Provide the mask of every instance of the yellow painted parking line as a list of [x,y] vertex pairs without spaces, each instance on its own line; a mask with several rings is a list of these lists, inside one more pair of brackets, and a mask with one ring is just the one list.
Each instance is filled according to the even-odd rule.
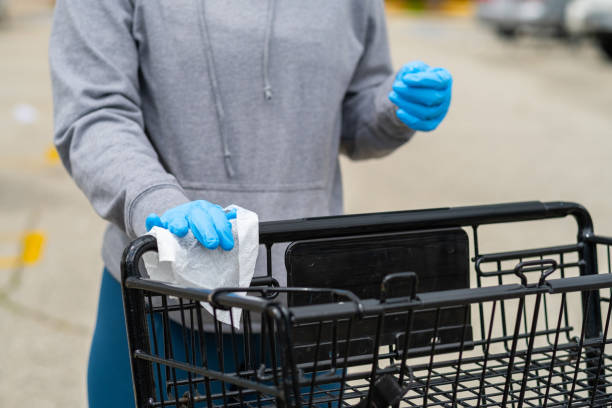
[[38,262],[42,256],[45,240],[45,234],[41,231],[27,231],[19,237],[21,244],[21,252],[15,256],[5,257],[0,257],[0,269],[10,269],[21,266],[30,266]]
[[45,156],[46,160],[48,164],[57,164],[60,162],[60,158],[58,153],[55,147],[51,147],[46,151]]
[[21,259],[25,265],[31,265],[37,262],[41,257],[44,244],[45,240],[45,235],[40,231],[33,231],[23,236],[22,246],[23,250],[21,255]]

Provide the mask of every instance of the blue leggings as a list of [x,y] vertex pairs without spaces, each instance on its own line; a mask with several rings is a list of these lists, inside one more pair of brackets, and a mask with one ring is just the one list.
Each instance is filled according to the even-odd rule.
[[[123,408],[131,407],[135,405],[126,328],[120,283],[105,269],[103,274],[99,300],[97,319],[90,352],[88,370],[88,399],[90,408],[118,407]],[[171,321],[169,325],[169,329],[173,347],[174,358],[179,361],[190,361],[185,355],[183,328],[178,324]],[[209,367],[214,368],[220,366],[217,357],[216,342],[212,334],[205,334],[205,341]],[[228,365],[235,360],[233,352],[231,335],[223,335],[223,357],[225,371],[231,371],[235,368]],[[163,341],[163,325],[160,317],[156,315],[155,322],[155,330],[158,341]],[[329,384],[317,387],[319,390],[334,389],[339,384]],[[221,392],[220,384],[216,381],[211,390],[213,394]],[[162,382],[165,382],[165,375],[162,370]],[[201,360],[199,352],[195,359]],[[336,407],[338,403],[333,403],[331,407]],[[176,374],[180,378],[185,375]],[[161,350],[164,344],[159,344]],[[306,389],[301,391],[307,393]]]
[[88,370],[88,398],[90,408],[115,407],[133,407],[135,403],[132,384],[129,353],[121,290],[120,284],[104,269],[99,299],[97,319],[90,352]]
[[[90,408],[119,407],[133,407],[135,403],[134,397],[128,344],[120,283],[105,269],[103,274],[99,300],[97,319],[90,352],[88,370],[88,398]],[[183,328],[178,324],[171,321],[169,325],[170,335],[173,347],[174,358],[179,361],[188,361],[185,355]],[[209,367],[213,368],[218,366],[216,344],[212,334],[207,334],[205,341],[209,357]],[[231,351],[231,339],[229,335],[224,335],[224,351],[225,371],[233,370],[227,364],[234,361],[234,357]],[[160,317],[156,316],[155,321],[156,337],[161,343],[163,338],[163,325]],[[220,391],[220,385],[215,385],[211,391],[215,393]],[[165,382],[165,374],[162,369],[162,381]],[[163,350],[163,342],[158,345]],[[179,378],[185,375],[176,374]],[[198,351],[197,359],[201,358]]]

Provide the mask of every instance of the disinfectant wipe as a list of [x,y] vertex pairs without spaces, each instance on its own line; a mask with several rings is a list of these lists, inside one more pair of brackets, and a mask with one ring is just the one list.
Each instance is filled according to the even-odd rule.
[[[148,253],[142,256],[150,279],[173,283],[190,288],[201,288],[210,290],[223,287],[248,287],[253,277],[259,246],[259,225],[257,213],[232,205],[225,210],[236,209],[237,215],[235,219],[231,220],[235,247],[230,251],[226,251],[220,248],[213,250],[203,247],[190,232],[181,239],[165,229],[157,227],[152,228],[149,234],[157,238],[158,253]],[[241,310],[233,307],[231,311],[217,310],[216,315],[218,320],[228,325],[233,324],[236,329],[240,329]],[[202,301],[202,305],[209,313],[213,314],[213,308],[207,303]]]

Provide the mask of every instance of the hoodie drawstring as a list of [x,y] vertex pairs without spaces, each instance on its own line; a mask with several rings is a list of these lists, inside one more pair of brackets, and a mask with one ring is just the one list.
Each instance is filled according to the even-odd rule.
[[268,5],[267,10],[265,32],[264,48],[263,53],[263,66],[262,68],[263,74],[264,96],[266,100],[272,100],[272,90],[269,79],[269,60],[270,46],[275,17],[276,0],[268,0]]
[[203,0],[196,0],[198,7],[201,35],[203,39],[208,67],[207,71],[215,105],[215,109],[223,152],[224,164],[228,177],[232,178],[235,174],[231,160],[231,153],[229,149],[228,142],[226,135],[226,129],[224,107],[220,95],[217,77],[216,66],[209,36],[208,27],[206,19]]
[[[204,6],[204,0],[195,0],[198,6],[200,29],[203,40],[208,67],[207,73],[210,84],[215,105],[216,116],[219,126],[219,132],[223,151],[224,165],[228,177],[232,178],[235,173],[232,162],[232,156],[230,151],[226,133],[226,129],[225,114],[218,83],[216,65],[212,48]],[[263,54],[263,84],[264,96],[266,100],[272,100],[272,89],[269,79],[269,64],[270,46],[272,35],[272,30],[275,18],[276,0],[268,0],[268,4],[266,16],[265,36]]]

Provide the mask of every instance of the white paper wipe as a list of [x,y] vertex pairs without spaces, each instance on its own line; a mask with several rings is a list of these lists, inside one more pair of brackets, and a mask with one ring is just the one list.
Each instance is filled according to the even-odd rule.
[[[165,229],[157,227],[152,228],[149,234],[155,236],[157,240],[158,250],[157,256],[153,253],[148,253],[143,256],[146,269],[151,279],[179,284],[179,285],[194,288],[214,289],[222,287],[249,287],[253,276],[259,248],[259,223],[257,214],[235,205],[231,205],[225,210],[236,209],[237,213],[236,219],[231,220],[235,246],[231,251],[225,251],[219,247],[215,250],[210,250],[202,246],[190,232],[181,239]],[[229,325],[233,322],[235,328],[240,329],[241,309],[232,308],[232,317],[229,311],[218,310],[216,315],[218,320]],[[213,313],[212,306],[202,301],[202,305],[209,313]]]

